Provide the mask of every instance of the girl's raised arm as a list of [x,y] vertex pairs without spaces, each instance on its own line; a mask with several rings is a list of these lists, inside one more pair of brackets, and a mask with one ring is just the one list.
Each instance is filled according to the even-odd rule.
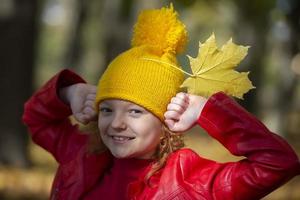
[[25,104],[23,116],[23,121],[28,127],[33,141],[45,149],[53,155],[59,163],[66,162],[71,159],[87,140],[87,136],[81,134],[76,125],[72,125],[68,116],[72,115],[72,110],[68,104],[59,97],[60,89],[79,83],[84,83],[85,81],[80,77],[71,71],[69,70],[63,70],[56,75],[51,79],[32,96]]
[[[233,155],[247,157],[237,162],[219,163],[205,159],[195,155],[194,157],[186,160],[193,163],[181,166],[199,166],[192,169],[188,168],[182,170],[188,187],[197,184],[197,180],[201,183],[205,182],[208,191],[214,199],[252,199],[259,199],[271,192],[295,176],[300,174],[300,164],[296,154],[286,141],[277,135],[271,132],[258,120],[251,114],[244,109],[233,100],[222,93],[217,93],[208,99],[203,108],[190,104],[182,107],[191,114],[195,108],[199,110],[193,112],[201,113],[196,121],[200,126],[206,130],[208,134],[217,140],[227,148]],[[184,109],[177,113],[177,120],[173,120],[173,127],[183,127],[184,122],[188,122],[186,127],[191,127],[195,118],[196,114],[190,116],[185,114]],[[191,190],[198,187],[194,186]]]

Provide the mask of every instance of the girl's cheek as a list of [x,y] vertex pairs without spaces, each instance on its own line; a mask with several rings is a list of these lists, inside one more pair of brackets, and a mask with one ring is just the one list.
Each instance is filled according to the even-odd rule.
[[101,120],[99,117],[98,122],[98,129],[101,131],[105,130],[106,128],[109,124],[109,120],[104,117],[104,119],[102,116]]

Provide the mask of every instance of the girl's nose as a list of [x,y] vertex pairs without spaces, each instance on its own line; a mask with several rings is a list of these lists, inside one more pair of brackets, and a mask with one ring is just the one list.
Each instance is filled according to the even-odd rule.
[[113,118],[112,122],[111,123],[111,127],[117,130],[122,130],[126,129],[127,126],[126,125],[125,121],[124,116],[116,114]]

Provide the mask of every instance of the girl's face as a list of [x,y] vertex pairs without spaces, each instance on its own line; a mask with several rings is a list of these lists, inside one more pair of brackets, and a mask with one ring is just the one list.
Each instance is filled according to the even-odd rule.
[[115,157],[120,158],[137,158],[148,159],[153,156],[160,141],[160,137],[162,132],[162,124],[158,118],[157,118],[151,113],[142,107],[128,101],[113,99],[102,101],[99,106],[99,112],[98,125],[102,139],[104,143]]

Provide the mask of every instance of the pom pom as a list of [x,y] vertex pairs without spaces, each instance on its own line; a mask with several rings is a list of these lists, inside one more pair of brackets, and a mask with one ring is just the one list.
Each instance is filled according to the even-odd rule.
[[150,10],[145,10],[141,12],[138,18],[137,22],[134,27],[134,32],[132,40],[132,46],[135,47],[135,46],[148,45],[153,47],[157,50],[158,54],[168,53],[172,53],[176,54],[181,53],[184,49],[187,42],[187,32],[185,26],[182,22],[178,20],[178,15],[176,11],[175,12],[173,6],[171,3],[170,8],[164,7],[160,9]]

